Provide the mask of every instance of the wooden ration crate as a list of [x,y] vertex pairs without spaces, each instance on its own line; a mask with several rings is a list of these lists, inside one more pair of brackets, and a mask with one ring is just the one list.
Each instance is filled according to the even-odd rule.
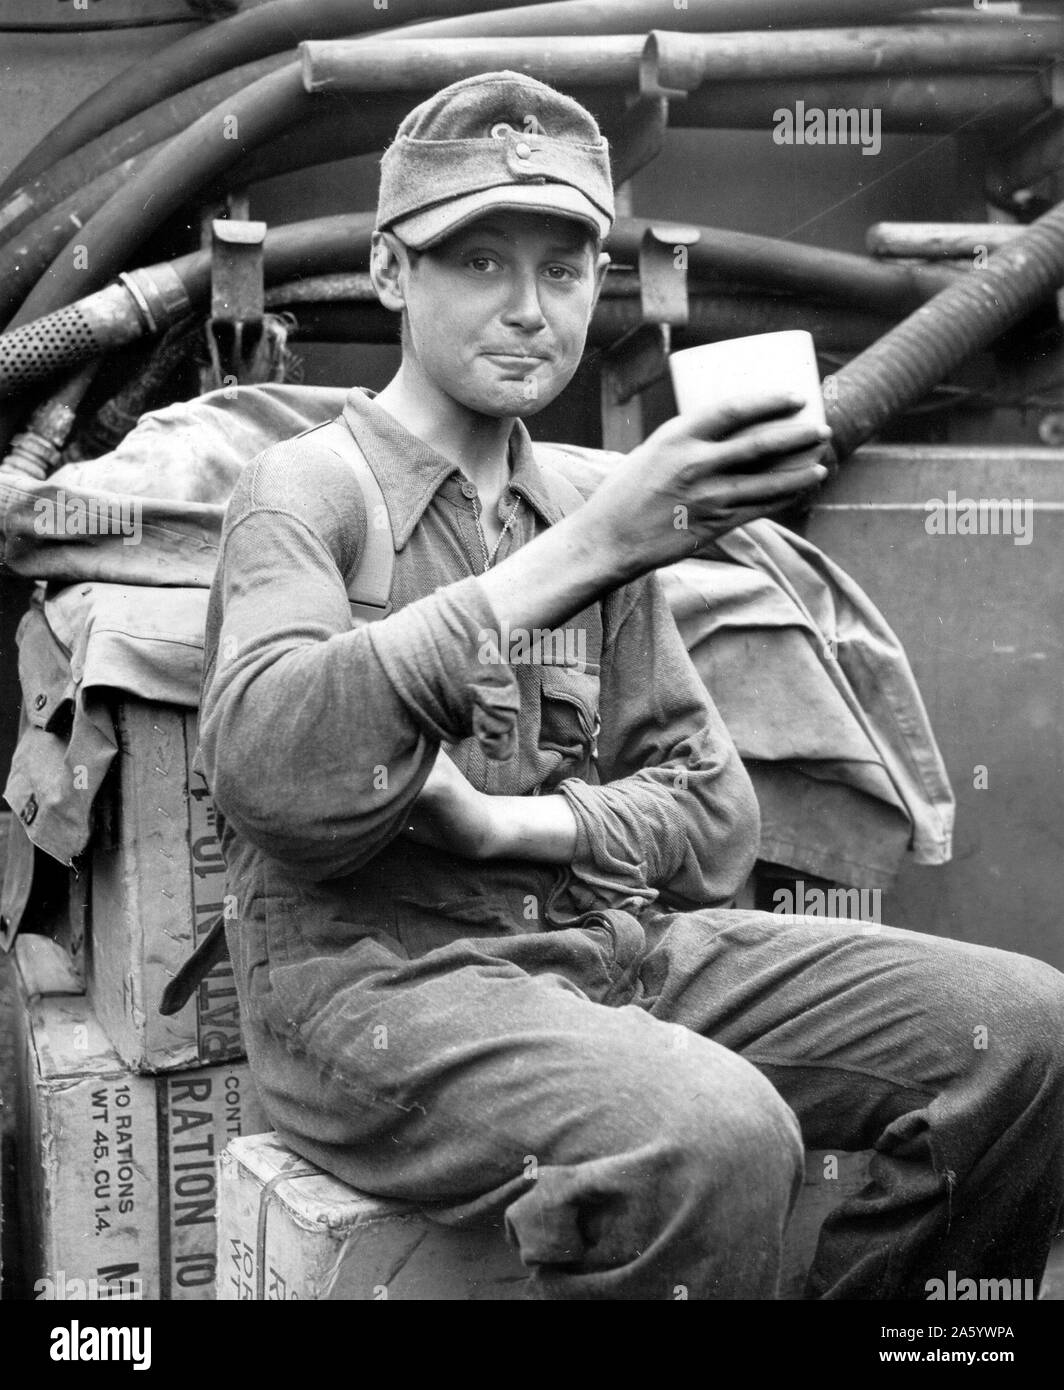
[[125,1065],[138,1070],[152,1071],[223,1062],[244,1056],[232,969],[227,957],[209,973],[192,1000],[173,1018],[157,1012],[162,992],[224,906],[224,865],[216,836],[214,807],[204,778],[191,767],[197,740],[196,711],[128,699],[113,708],[120,752],[98,797],[91,855],[91,920],[86,989],[95,1012]]
[[[528,1272],[499,1229],[459,1230],[434,1224],[410,1205],[369,1197],[344,1184],[293,1153],[272,1133],[232,1140],[221,1155],[218,1202],[218,1299],[223,1300],[372,1300],[499,1301],[525,1298],[528,1290]],[[823,1219],[846,1196],[857,1191],[867,1179],[867,1154],[808,1152],[806,1177],[787,1233],[779,1297],[799,1299]]]
[[82,1298],[207,1299],[215,1297],[215,1223],[218,1157],[230,1138],[268,1128],[246,1062],[233,1062],[154,1075],[132,1072],[115,1053],[83,995],[39,995],[27,980],[21,1043],[17,1162],[26,1298]]
[[528,1272],[497,1230],[454,1230],[432,1223],[407,1204],[375,1199],[358,1192],[296,1156],[271,1133],[231,1142],[222,1155],[219,1176],[218,1293],[219,1300],[508,1300],[523,1297]]

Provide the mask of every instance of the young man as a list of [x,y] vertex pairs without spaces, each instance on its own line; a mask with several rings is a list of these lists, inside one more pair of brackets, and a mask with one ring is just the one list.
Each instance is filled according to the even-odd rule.
[[380,622],[353,626],[348,593],[376,516],[349,461],[314,432],[270,449],[249,466],[230,504],[209,618],[201,739],[238,915],[227,927],[250,1059],[272,1121],[291,1147],[366,1192],[413,1200],[448,1222],[503,1214],[540,1297],[592,1298],[771,1298],[806,1146],[875,1150],[871,1185],[825,1227],[809,1286],[811,1297],[922,1298],[934,1277],[1039,1277],[1057,1224],[1064,1181],[1063,976],[1022,956],[895,930],[726,909],[757,855],[758,813],[749,779],[677,633],[653,571],[819,481],[822,433],[789,420],[799,402],[777,392],[665,425],[591,490],[536,456],[521,420],[554,399],[575,373],[607,261],[599,249],[613,216],[607,147],[588,111],[520,74],[491,73],[450,86],[408,115],[385,156],[371,274],[382,302],[403,316],[403,364],[379,396],[353,389],[343,417],[380,484],[394,537],[393,611]]

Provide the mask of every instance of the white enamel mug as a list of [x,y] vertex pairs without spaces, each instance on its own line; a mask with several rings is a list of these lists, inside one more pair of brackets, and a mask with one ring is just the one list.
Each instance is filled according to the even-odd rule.
[[794,391],[807,399],[803,408],[787,418],[791,421],[825,424],[826,419],[813,338],[806,330],[787,330],[715,342],[678,351],[670,356],[669,368],[679,413],[699,411],[710,406],[773,391]]

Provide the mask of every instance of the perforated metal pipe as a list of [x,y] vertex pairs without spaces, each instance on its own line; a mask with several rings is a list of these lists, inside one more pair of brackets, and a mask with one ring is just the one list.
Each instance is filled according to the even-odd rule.
[[189,308],[189,298],[182,281],[169,265],[160,265],[149,270],[136,270],[122,275],[119,281],[69,306],[12,330],[0,339],[0,397],[13,394],[148,333],[161,331]]

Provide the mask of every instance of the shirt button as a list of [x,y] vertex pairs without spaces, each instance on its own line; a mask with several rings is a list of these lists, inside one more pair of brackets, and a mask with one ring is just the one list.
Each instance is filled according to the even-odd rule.
[[27,826],[33,823],[38,811],[38,805],[35,796],[31,795],[24,805],[20,813],[20,819]]
[[34,708],[39,711],[47,704],[47,695],[40,693],[34,698]]
[[477,496],[477,489],[475,485],[468,481],[461,483],[461,491],[466,498],[471,499]]
[[526,159],[530,158],[532,152],[530,147],[527,143],[521,142],[515,145],[514,150],[516,156],[522,159]]

